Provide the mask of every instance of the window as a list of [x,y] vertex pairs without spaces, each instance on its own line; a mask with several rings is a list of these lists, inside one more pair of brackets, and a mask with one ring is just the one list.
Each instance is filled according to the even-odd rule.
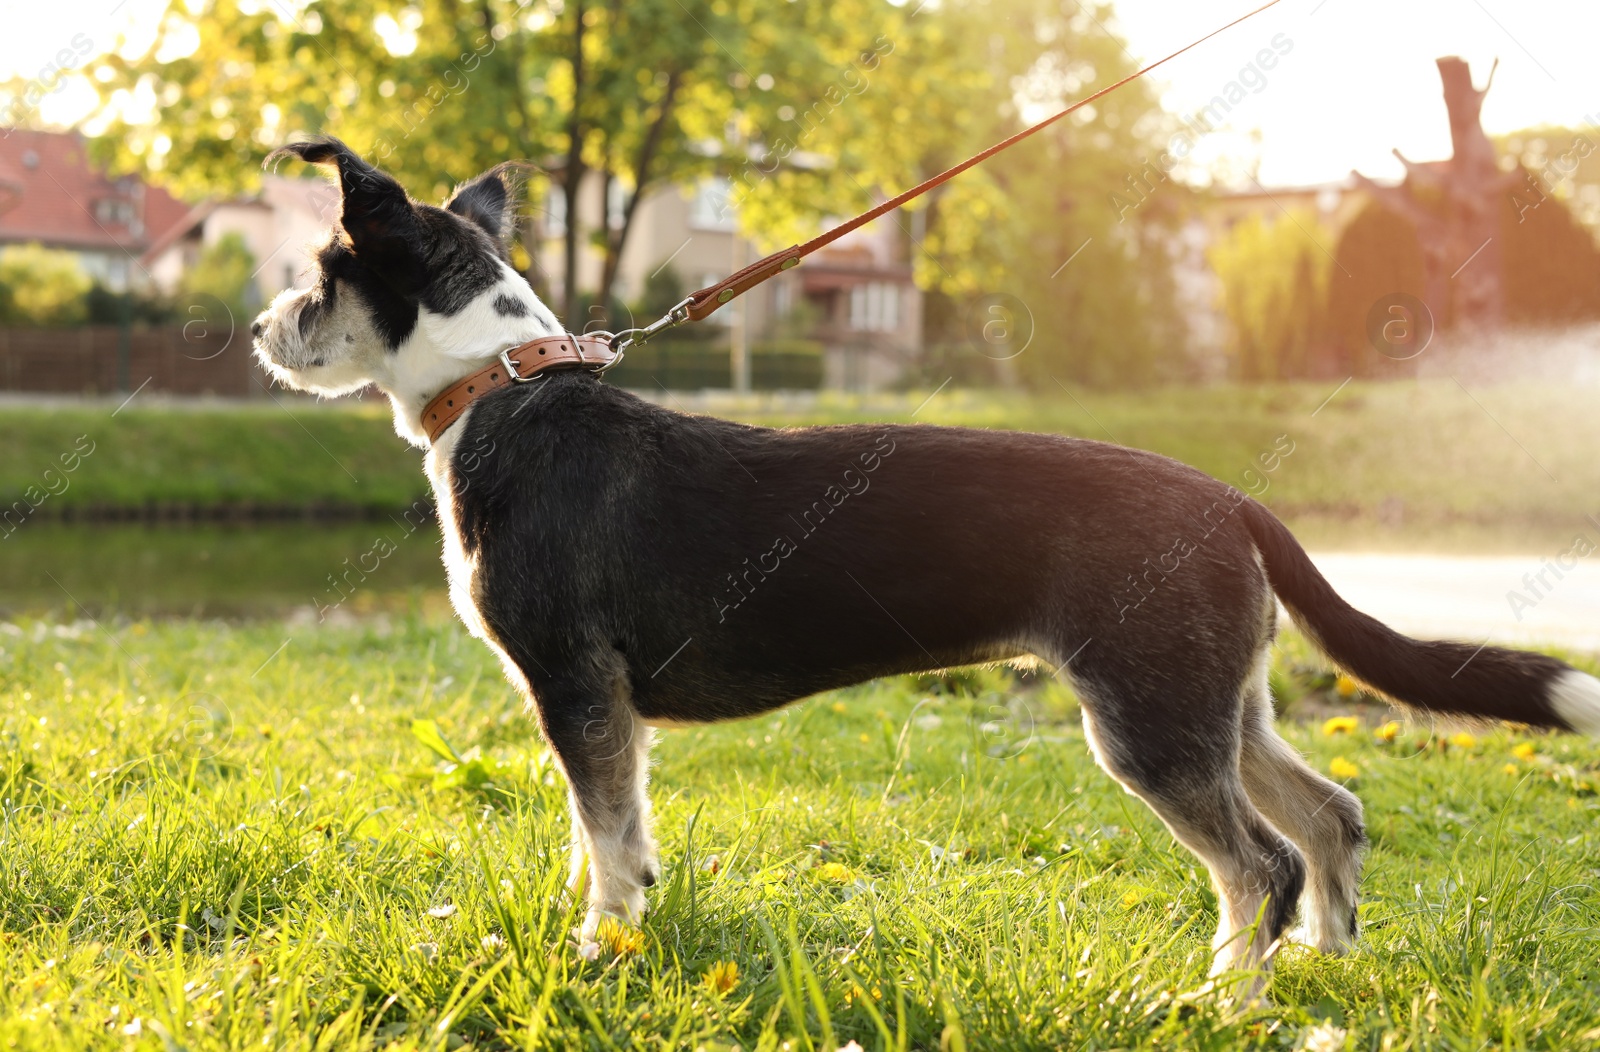
[[696,191],[690,210],[690,225],[696,229],[723,231],[734,231],[737,226],[737,211],[731,197],[732,185],[727,178],[715,177],[701,182]]
[[853,330],[869,332],[890,332],[899,329],[899,286],[887,283],[873,282],[852,287],[850,293],[849,327]]
[[135,210],[132,202],[124,199],[110,198],[102,198],[95,203],[94,211],[96,219],[102,223],[128,225],[135,217]]

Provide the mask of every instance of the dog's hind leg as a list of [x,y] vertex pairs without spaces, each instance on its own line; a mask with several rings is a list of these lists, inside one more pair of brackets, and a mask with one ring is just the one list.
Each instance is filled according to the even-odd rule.
[[1241,770],[1250,798],[1275,826],[1293,840],[1307,858],[1309,877],[1304,906],[1305,936],[1312,945],[1326,952],[1341,953],[1353,946],[1357,932],[1357,888],[1362,853],[1366,845],[1362,803],[1352,793],[1311,769],[1297,751],[1276,733],[1263,652],[1259,673],[1247,687],[1244,701]]
[[593,937],[603,916],[611,915],[636,924],[645,913],[645,889],[656,884],[659,874],[655,845],[651,834],[647,782],[652,730],[639,719],[628,700],[625,676],[617,675],[568,679],[544,677],[535,683],[534,692],[543,733],[569,784],[574,828],[573,887],[587,892],[588,909],[581,932],[585,939]]
[[[1172,684],[1145,697],[1142,690],[1125,686],[1110,688],[1075,678],[1084,704],[1084,727],[1097,762],[1127,789],[1147,802],[1184,846],[1200,858],[1209,869],[1218,898],[1219,920],[1214,942],[1213,974],[1264,968],[1270,964],[1269,952],[1291,920],[1304,881],[1304,863],[1296,846],[1271,826],[1251,802],[1239,774],[1239,697],[1183,697]],[[1265,982],[1262,978],[1240,993],[1251,999]]]

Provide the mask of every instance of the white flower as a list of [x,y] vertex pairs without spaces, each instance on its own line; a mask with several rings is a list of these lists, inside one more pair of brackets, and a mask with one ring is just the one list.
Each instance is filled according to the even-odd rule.
[[580,943],[577,949],[578,956],[585,961],[595,961],[600,957],[601,948],[598,942],[590,940]]
[[864,1052],[864,1050],[858,1042],[853,1039],[843,1046],[840,1046],[837,1052]]
[[411,949],[421,955],[425,961],[433,961],[438,953],[438,947],[436,943],[424,943],[414,944]]
[[142,1031],[142,1020],[138,1017],[135,1018],[121,1028],[123,1034],[130,1036],[138,1036]]
[[501,948],[507,944],[505,940],[499,933],[491,933],[481,938],[481,945],[486,950],[493,950]]
[[1314,1027],[1306,1032],[1302,1048],[1307,1052],[1343,1052],[1348,1031],[1325,1023]]
[[452,916],[457,912],[457,907],[452,903],[448,903],[430,908],[427,912],[429,916],[438,919],[444,919]]

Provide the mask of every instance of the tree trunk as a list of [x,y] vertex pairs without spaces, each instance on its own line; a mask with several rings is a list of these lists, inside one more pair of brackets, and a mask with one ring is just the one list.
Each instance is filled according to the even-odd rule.
[[1461,325],[1492,329],[1502,324],[1505,312],[1505,282],[1500,230],[1501,195],[1516,184],[1516,175],[1499,171],[1493,146],[1480,124],[1481,107],[1494,73],[1483,89],[1475,88],[1467,61],[1453,56],[1437,59],[1452,136],[1452,157],[1446,162],[1419,165],[1395,152],[1408,171],[1405,182],[1397,187],[1379,187],[1354,172],[1357,183],[1382,205],[1406,217],[1415,227],[1423,264],[1424,300],[1440,327]]
[[[635,187],[625,207],[621,226],[614,234],[607,225],[606,252],[598,299],[608,309],[621,255],[626,245],[638,207],[652,181],[651,169],[667,125],[670,121],[682,77],[681,71],[673,70],[669,75],[666,87],[656,118],[642,143],[635,164]],[[656,319],[642,319],[645,324]]]
[[584,170],[582,164],[583,131],[581,113],[584,82],[584,63],[585,7],[584,0],[575,0],[572,64],[573,86],[572,108],[568,124],[568,149],[563,179],[563,190],[566,207],[566,219],[564,235],[563,302],[563,319],[570,327],[577,312],[578,288],[578,250],[580,239],[579,197]]

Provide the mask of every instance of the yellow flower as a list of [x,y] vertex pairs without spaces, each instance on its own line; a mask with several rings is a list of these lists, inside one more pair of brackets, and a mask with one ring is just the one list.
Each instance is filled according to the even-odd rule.
[[1132,908],[1142,902],[1146,896],[1142,891],[1136,889],[1127,891],[1121,900],[1124,908]]
[[1360,768],[1354,763],[1341,756],[1336,756],[1329,762],[1329,772],[1332,777],[1346,780],[1355,778],[1360,775]]
[[1338,716],[1326,720],[1322,728],[1323,735],[1332,736],[1342,733],[1354,732],[1359,727],[1359,719],[1354,716]]
[[836,713],[843,714],[847,712],[847,706],[841,701],[835,701],[830,708]]
[[1341,697],[1347,698],[1355,695],[1361,690],[1360,685],[1348,675],[1340,673],[1336,681],[1336,693]]
[[1508,763],[1502,767],[1503,772],[1508,775],[1515,775],[1520,771],[1516,764]]
[[712,991],[718,994],[726,994],[733,990],[739,983],[739,972],[737,963],[733,961],[719,961],[712,964],[704,974],[703,979],[705,985]]
[[614,955],[621,955],[636,952],[643,948],[644,940],[643,932],[615,918],[607,917],[600,922],[596,934],[596,941],[607,949]]
[[1464,749],[1471,749],[1477,746],[1477,740],[1472,734],[1461,732],[1451,736],[1450,740],[1451,744]]
[[845,865],[835,862],[826,862],[815,867],[814,872],[819,878],[842,883],[847,883],[855,879],[854,873]]
[[1386,742],[1393,742],[1396,738],[1402,726],[1397,721],[1389,721],[1374,730],[1374,736],[1379,740]]
[[1536,747],[1530,742],[1521,742],[1512,748],[1511,752],[1517,759],[1525,761],[1530,761],[1536,756]]

